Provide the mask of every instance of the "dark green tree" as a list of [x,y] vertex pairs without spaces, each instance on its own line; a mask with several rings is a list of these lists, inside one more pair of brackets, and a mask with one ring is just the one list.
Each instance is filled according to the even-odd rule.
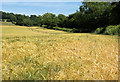
[[43,24],[48,26],[48,28],[53,28],[51,27],[57,26],[58,22],[58,18],[54,15],[56,14],[49,13],[47,13],[43,15]]
[[62,14],[59,14],[58,17],[58,22],[59,20],[58,26],[61,27],[65,27],[65,24],[66,16]]

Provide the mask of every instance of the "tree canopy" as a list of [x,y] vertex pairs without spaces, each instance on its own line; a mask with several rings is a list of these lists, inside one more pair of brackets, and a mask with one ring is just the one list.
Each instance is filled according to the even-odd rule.
[[2,12],[1,10],[0,14],[2,14],[2,19],[7,19],[7,21],[12,22],[13,22],[17,25],[26,26],[38,26],[47,25],[47,28],[60,27],[65,28],[78,29],[79,32],[92,32],[98,28],[102,27],[104,28],[109,25],[115,25],[120,24],[120,14],[119,16],[120,10],[120,2],[111,2],[113,3],[107,2],[83,2],[81,6],[79,7],[79,11],[78,9],[75,13],[68,15],[70,16],[66,16],[62,14],[59,14],[57,17],[55,14],[51,13],[45,13],[45,14],[41,16],[40,14],[39,16],[33,15],[29,16],[18,14]]

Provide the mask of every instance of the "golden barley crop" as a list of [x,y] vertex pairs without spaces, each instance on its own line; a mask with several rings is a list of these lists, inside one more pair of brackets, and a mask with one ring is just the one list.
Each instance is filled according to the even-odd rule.
[[53,30],[45,29],[38,27],[34,27],[14,26],[4,26],[6,25],[0,27],[2,27],[2,79],[5,80],[43,80],[94,80],[117,80],[118,78],[118,37],[116,36],[104,35],[99,35],[83,33],[68,33],[66,32]]

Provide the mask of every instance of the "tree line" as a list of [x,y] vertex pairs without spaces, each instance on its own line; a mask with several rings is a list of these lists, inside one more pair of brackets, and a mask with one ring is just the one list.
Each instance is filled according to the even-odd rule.
[[55,14],[51,13],[44,13],[46,14],[35,16],[37,15],[32,15],[28,16],[19,14],[9,13],[4,12],[0,11],[0,12],[2,15],[1,19],[7,19],[8,22],[11,22],[17,25],[24,26],[38,26],[52,29],[54,27],[58,27],[65,28],[74,29],[74,32],[94,32],[97,28],[101,28],[102,26],[103,30],[108,26],[111,25],[119,25],[120,23],[120,14],[119,16],[120,10],[120,2],[82,2],[82,4],[79,8],[79,10],[76,10],[76,12],[67,16],[60,14],[57,17]]

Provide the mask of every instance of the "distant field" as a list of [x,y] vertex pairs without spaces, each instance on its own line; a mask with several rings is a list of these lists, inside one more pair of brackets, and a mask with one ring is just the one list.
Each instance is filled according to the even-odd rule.
[[15,26],[15,25],[10,22],[1,22],[0,20],[0,24],[4,25]]
[[118,80],[118,37],[116,36],[103,35],[99,35],[83,33],[69,33],[61,31],[51,30],[46,29],[39,27],[30,27],[18,26],[6,24],[4,22],[3,26],[0,26],[1,29],[2,27],[2,76],[3,80],[34,80],[43,80],[41,79],[48,80],[99,80]]

